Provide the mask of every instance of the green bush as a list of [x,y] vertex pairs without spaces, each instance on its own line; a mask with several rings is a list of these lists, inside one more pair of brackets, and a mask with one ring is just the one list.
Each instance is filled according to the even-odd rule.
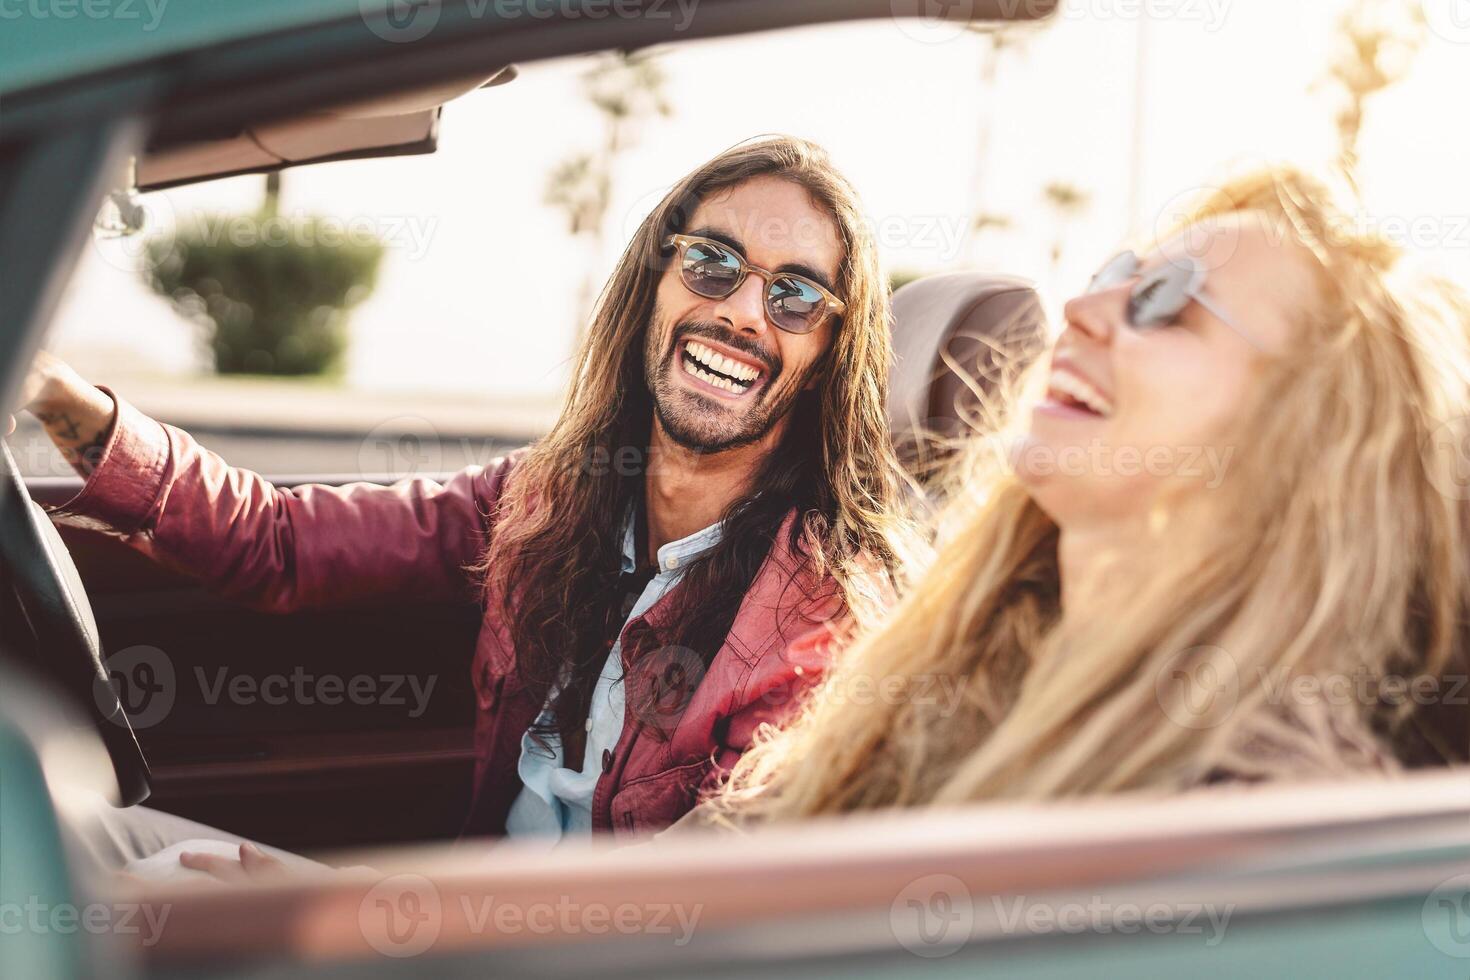
[[914,270],[898,270],[890,273],[889,278],[889,283],[890,291],[896,292],[900,288],[905,285],[916,280],[924,277],[927,273]]
[[340,369],[347,344],[348,311],[368,297],[374,287],[384,250],[382,242],[345,229],[321,217],[287,218],[268,206],[253,215],[212,215],[177,229],[175,234],[150,240],[146,250],[144,275],[150,287],[205,330],[219,374],[317,375]]

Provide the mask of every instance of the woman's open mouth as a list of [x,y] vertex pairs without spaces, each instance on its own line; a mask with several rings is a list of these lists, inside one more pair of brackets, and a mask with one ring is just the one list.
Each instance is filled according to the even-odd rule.
[[1113,411],[1113,406],[1109,398],[1089,382],[1068,371],[1060,370],[1053,372],[1047,391],[1045,403],[1070,412],[1102,418],[1109,417]]
[[761,367],[751,362],[730,357],[697,340],[691,339],[683,343],[679,358],[683,372],[714,391],[729,396],[741,396],[760,383],[765,372]]

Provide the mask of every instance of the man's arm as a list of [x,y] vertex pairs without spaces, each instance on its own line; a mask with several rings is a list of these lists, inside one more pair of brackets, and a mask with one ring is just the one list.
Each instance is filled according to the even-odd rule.
[[42,424],[46,432],[66,460],[83,476],[89,476],[96,466],[116,418],[116,404],[110,395],[86,381],[65,363],[42,350],[38,355],[23,386],[22,407],[29,409]]
[[362,482],[340,487],[313,485],[282,490],[252,471],[231,467],[184,431],[149,418],[106,389],[92,386],[55,358],[45,358],[28,376],[25,407],[46,416],[47,433],[86,478],[80,493],[51,512],[53,520],[106,530],[162,563],[199,579],[212,591],[270,611],[349,604],[383,596],[423,600],[473,597],[473,586],[464,567],[480,557],[510,461],[500,459],[487,468],[471,467],[441,484],[421,477],[388,487]]

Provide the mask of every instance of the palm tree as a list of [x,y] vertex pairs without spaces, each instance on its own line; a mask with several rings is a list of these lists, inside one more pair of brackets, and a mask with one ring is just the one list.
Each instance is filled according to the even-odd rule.
[[981,112],[977,127],[974,164],[972,170],[970,200],[971,209],[976,217],[969,230],[966,252],[974,259],[976,243],[983,232],[1009,227],[1010,219],[1002,215],[990,215],[985,210],[988,171],[995,121],[994,105],[999,104],[997,83],[1001,66],[1006,60],[1022,58],[1048,22],[1011,22],[991,24],[970,24],[964,29],[980,41],[980,72]]
[[1053,180],[1042,187],[1043,199],[1051,210],[1055,219],[1056,233],[1050,252],[1053,273],[1058,272],[1065,247],[1065,237],[1070,225],[1090,208],[1091,194],[1065,181]]
[[565,212],[569,220],[570,234],[580,235],[592,232],[598,227],[607,205],[605,174],[599,174],[593,154],[582,152],[568,158],[556,166],[550,174],[544,196],[545,202]]
[[262,211],[268,217],[275,217],[279,212],[279,205],[282,183],[282,176],[280,171],[272,171],[266,175],[265,194]]
[[627,52],[622,51],[601,55],[583,78],[584,95],[603,117],[602,144],[593,150],[577,152],[558,165],[549,176],[544,195],[545,202],[567,214],[570,234],[588,238],[591,261],[579,291],[575,345],[579,347],[589,320],[598,285],[597,261],[602,255],[605,239],[605,220],[612,200],[615,164],[622,153],[635,144],[641,126],[651,118],[672,116],[673,108],[664,93],[665,77],[653,51]]
[[1004,214],[988,212],[983,212],[976,215],[971,224],[971,230],[978,235],[988,232],[1009,230],[1013,225],[1013,219],[1009,216]]
[[1367,99],[1403,79],[1425,40],[1427,27],[1422,4],[1407,0],[1360,0],[1341,16],[1338,23],[1339,49],[1328,69],[1325,85],[1339,89],[1344,101],[1335,118],[1339,139],[1338,162],[1343,171],[1350,179],[1354,178],[1359,158],[1358,146]]

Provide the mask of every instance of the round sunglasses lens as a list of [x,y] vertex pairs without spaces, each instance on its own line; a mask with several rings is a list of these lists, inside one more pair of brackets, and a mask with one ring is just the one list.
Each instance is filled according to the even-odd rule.
[[1129,321],[1135,327],[1144,329],[1166,325],[1174,321],[1189,301],[1189,287],[1194,274],[1192,269],[1171,263],[1167,263],[1143,278],[1135,287],[1130,297],[1129,308]]
[[698,242],[689,245],[685,252],[682,268],[683,280],[689,289],[697,294],[711,298],[720,298],[728,295],[737,287],[741,273],[741,261],[733,252],[712,243]]
[[1088,294],[1112,288],[1132,277],[1136,273],[1139,262],[1134,252],[1126,251],[1113,257],[1095,274],[1087,289]]
[[825,300],[821,293],[808,283],[785,277],[776,277],[771,283],[767,299],[772,321],[783,330],[794,333],[805,333],[813,329],[821,313],[825,308]]

